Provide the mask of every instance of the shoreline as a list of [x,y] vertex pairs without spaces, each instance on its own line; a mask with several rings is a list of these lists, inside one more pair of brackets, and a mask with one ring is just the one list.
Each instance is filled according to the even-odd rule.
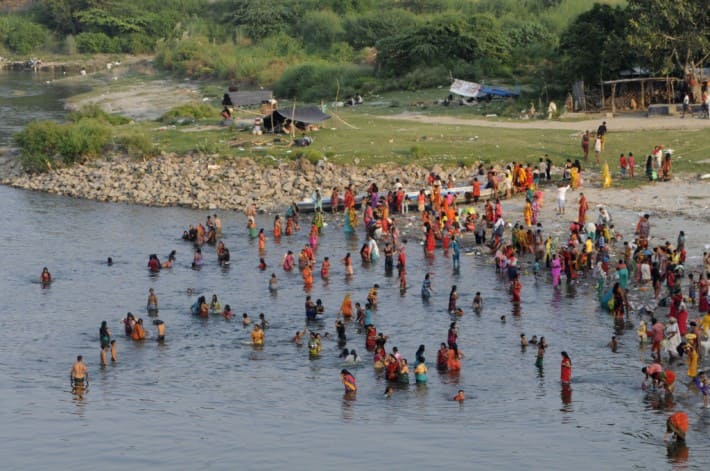
[[[352,183],[359,192],[372,182],[392,182],[398,177],[407,188],[419,188],[430,170],[414,165],[402,167],[381,164],[368,168],[351,165],[336,165],[322,160],[315,165],[304,158],[282,162],[272,166],[263,165],[248,157],[226,160],[218,155],[184,156],[164,153],[152,160],[138,161],[124,156],[110,157],[34,175],[24,172],[18,160],[12,155],[0,156],[0,184],[22,189],[98,201],[123,203],[162,207],[184,207],[198,209],[242,210],[254,200],[261,212],[277,211],[311,196],[315,188],[320,188],[325,196],[329,196],[333,187],[338,186],[342,197],[345,185]],[[446,171],[458,178],[467,178],[472,169],[460,167]],[[438,166],[434,166],[434,171],[445,172]]]
[[[337,165],[323,160],[315,164],[305,159],[291,160],[268,166],[247,157],[227,160],[218,155],[182,156],[164,153],[150,161],[137,161],[124,156],[110,156],[83,164],[34,175],[27,174],[21,168],[15,152],[5,153],[0,159],[0,184],[17,188],[97,201],[142,205],[152,207],[181,207],[198,209],[243,211],[253,201],[261,213],[274,213],[282,211],[291,203],[310,197],[315,188],[320,188],[324,196],[329,197],[333,186],[337,186],[342,197],[346,185],[352,183],[359,194],[374,180],[383,191],[398,177],[408,192],[424,188],[426,177],[431,170],[445,177],[451,173],[459,185],[466,185],[474,174],[474,166],[443,169],[439,164],[429,169],[416,165],[401,167],[385,164],[368,167],[352,165]],[[637,188],[602,188],[600,176],[592,172],[584,172],[583,187],[568,194],[566,215],[557,218],[550,230],[564,232],[569,221],[576,217],[578,192],[584,192],[590,204],[589,219],[596,220],[596,206],[603,205],[617,216],[617,229],[627,234],[634,226],[640,214],[649,213],[657,221],[658,237],[674,241],[679,229],[691,234],[706,234],[710,223],[710,180],[702,180],[687,174],[676,174],[671,182],[645,183]],[[523,198],[505,199],[506,220],[511,223],[522,221]],[[552,181],[543,186],[545,205],[556,208],[556,192],[553,185],[561,177],[555,173]],[[707,250],[710,240],[695,240],[695,250]]]

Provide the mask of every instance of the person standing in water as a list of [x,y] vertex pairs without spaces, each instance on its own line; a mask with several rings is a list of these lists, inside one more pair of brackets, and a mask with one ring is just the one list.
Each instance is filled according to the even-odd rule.
[[345,256],[341,261],[341,262],[345,267],[345,273],[346,279],[348,279],[352,277],[354,272],[353,271],[352,261],[351,256],[349,251]]
[[672,433],[674,439],[678,442],[684,442],[688,428],[688,417],[685,412],[679,411],[671,415],[667,420],[666,424],[667,428],[663,440],[668,441],[668,436]]
[[480,292],[476,292],[472,304],[474,311],[478,313],[482,310],[483,306],[483,299]]
[[160,342],[164,342],[165,338],[165,334],[166,328],[164,321],[160,320],[161,319],[157,319],[153,321],[154,325],[156,325],[157,329],[157,341]]
[[422,298],[426,300],[430,298],[432,294],[432,290],[431,279],[430,273],[427,273],[422,284],[421,293]]
[[427,384],[427,373],[428,371],[424,361],[423,356],[422,358],[418,358],[417,362],[417,366],[416,366],[414,371],[416,384]]
[[521,302],[521,295],[522,285],[519,280],[519,276],[518,278],[517,274],[510,284],[510,289],[512,297],[512,303],[518,306]]
[[448,312],[451,314],[455,313],[457,306],[458,293],[457,292],[457,286],[453,285],[450,292],[449,299],[448,308]]
[[107,321],[102,321],[99,332],[100,336],[100,340],[101,350],[100,354],[101,366],[106,366],[106,352],[110,349],[111,345],[110,331],[107,326]]
[[252,344],[255,346],[262,346],[264,342],[264,335],[263,331],[260,326],[261,325],[255,324],[252,331],[251,336]]
[[346,369],[342,369],[340,375],[342,384],[343,384],[346,394],[351,393],[356,393],[357,389],[355,377]]
[[538,348],[536,358],[535,366],[540,369],[544,368],[543,367],[543,365],[545,350],[545,346],[542,342],[538,342]]
[[111,345],[110,349],[111,355],[111,361],[115,363],[116,361],[117,363],[117,349],[116,340],[111,340],[110,345]]
[[153,288],[150,288],[148,297],[147,302],[147,310],[149,314],[152,314],[157,313],[158,309],[158,299],[156,294],[155,293]]
[[451,235],[451,239],[450,248],[452,251],[452,256],[453,270],[460,270],[460,247],[457,240],[455,235]]
[[76,361],[73,365],[70,372],[70,383],[72,388],[72,392],[77,392],[81,389],[82,390],[88,386],[89,376],[88,370],[83,362],[83,357],[79,354]]
[[572,366],[571,359],[566,351],[562,351],[561,354],[562,359],[561,364],[561,381],[563,385],[567,385],[571,382]]
[[52,277],[47,267],[44,267],[40,277],[40,282],[43,283],[51,283],[52,279]]

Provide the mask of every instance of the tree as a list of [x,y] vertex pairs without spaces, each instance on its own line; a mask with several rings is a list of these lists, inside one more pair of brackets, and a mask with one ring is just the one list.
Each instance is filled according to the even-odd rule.
[[344,23],[345,35],[345,39],[353,48],[373,47],[379,39],[390,35],[396,31],[404,31],[409,29],[415,25],[418,21],[416,16],[412,13],[406,10],[400,9],[393,9],[382,11],[373,11],[358,15],[352,15],[346,18]]
[[344,32],[342,21],[338,15],[329,10],[308,12],[298,23],[296,28],[307,50],[312,52],[319,51],[324,51],[330,49],[331,45],[340,39]]
[[629,44],[643,57],[647,64],[660,73],[667,74],[681,71],[688,75],[708,59],[710,48],[710,0],[628,0],[628,9],[630,29],[628,39]]
[[38,16],[44,24],[62,34],[76,34],[82,32],[81,23],[77,15],[81,12],[92,8],[103,9],[108,9],[110,6],[108,0],[41,0],[36,9]]
[[408,72],[419,67],[434,67],[441,64],[450,70],[463,63],[485,62],[486,66],[491,67],[502,64],[507,64],[510,58],[508,44],[501,34],[499,26],[495,19],[487,15],[474,15],[467,18],[457,14],[445,14],[436,17],[424,24],[415,26],[399,34],[384,38],[377,43],[378,55],[378,68],[386,75],[396,75]]
[[240,1],[235,1],[231,10],[226,19],[228,23],[243,29],[248,37],[258,41],[272,34],[276,34],[289,26],[292,12],[287,2],[265,2],[261,0],[242,0]]
[[627,33],[627,11],[619,6],[614,7],[603,4],[595,4],[592,9],[580,15],[576,19],[561,36],[558,51],[561,57],[561,72],[563,77],[571,81],[582,79],[589,83],[597,83],[601,77],[608,77],[617,75],[623,69],[633,65],[633,57],[628,49],[624,44]]

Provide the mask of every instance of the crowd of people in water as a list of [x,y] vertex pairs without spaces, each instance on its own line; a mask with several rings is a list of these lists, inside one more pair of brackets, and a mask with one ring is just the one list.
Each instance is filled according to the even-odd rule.
[[[615,330],[608,347],[615,353],[619,347],[616,334],[635,327],[641,345],[650,344],[651,362],[643,369],[645,390],[670,404],[680,374],[679,360],[685,358],[685,388],[701,394],[707,408],[710,383],[698,363],[710,350],[710,309],[708,302],[710,253],[703,253],[702,267],[687,267],[686,235],[681,229],[676,240],[652,244],[652,215],[640,215],[633,234],[618,233],[608,208],[600,204],[593,215],[584,192],[579,192],[574,216],[566,216],[567,192],[582,187],[582,163],[568,161],[561,170],[561,181],[555,185],[557,202],[554,212],[559,219],[570,220],[565,237],[557,236],[543,227],[544,190],[550,186],[552,162],[542,157],[536,166],[513,162],[502,169],[478,167],[470,182],[471,189],[463,205],[450,190],[456,182],[431,172],[415,200],[408,197],[400,181],[388,182],[392,190],[382,193],[374,181],[362,197],[351,184],[342,191],[334,186],[327,201],[320,190],[314,191],[311,224],[295,203],[273,219],[273,228],[257,228],[255,203],[245,209],[248,236],[258,240],[259,271],[268,270],[264,252],[269,239],[278,240],[285,236],[292,245],[301,233],[308,236],[297,254],[288,249],[268,281],[268,290],[278,291],[278,271],[300,271],[305,292],[311,293],[316,275],[325,281],[332,276],[331,256],[318,255],[319,240],[329,220],[343,219],[342,231],[354,233],[361,229],[365,236],[358,256],[363,264],[377,264],[382,256],[384,273],[397,277],[401,296],[409,293],[407,253],[411,248],[398,226],[398,218],[415,211],[420,221],[422,245],[425,257],[434,257],[437,249],[450,259],[454,271],[460,270],[462,246],[478,254],[488,255],[502,283],[507,283],[514,316],[520,314],[523,274],[520,266],[530,267],[529,282],[549,281],[555,291],[582,278],[594,281],[600,305],[611,313]],[[342,350],[338,357],[347,365],[368,361],[388,381],[385,397],[395,394],[397,385],[427,384],[428,374],[425,345],[419,345],[412,364],[375,324],[379,285],[374,283],[366,293],[346,294],[336,314],[334,334],[318,331],[326,312],[321,300],[307,293],[304,303],[304,316],[310,327],[296,332],[290,341],[299,346],[305,344],[312,359],[322,355],[322,340],[332,336]],[[216,248],[216,262],[222,267],[230,264],[230,252],[221,238],[223,225],[216,213],[183,231],[182,240],[194,246],[191,267],[198,270],[206,263],[201,249],[207,244]],[[445,340],[440,343],[434,364],[437,370],[457,374],[464,356],[458,344],[457,318],[469,310],[452,285],[447,308],[451,318]],[[200,295],[188,310],[199,317],[220,316],[229,321],[236,317],[229,304],[222,306],[215,294],[210,300]],[[241,324],[252,329],[250,340],[254,348],[264,348],[269,324],[262,312],[254,322],[243,312]],[[117,360],[116,343],[105,321],[99,328],[101,365]],[[123,321],[125,335],[133,341],[144,341],[147,336],[143,319],[128,313]],[[165,322],[155,317],[159,310],[157,294],[150,288],[146,308],[156,328],[156,340],[165,342]],[[544,336],[528,338],[521,332],[520,347],[536,347],[535,366],[542,369],[547,346]],[[560,354],[560,381],[564,396],[573,380],[571,355],[564,350]],[[683,441],[688,427],[687,415],[679,410],[668,419],[668,431]],[[85,387],[89,373],[79,357],[70,374],[74,390]],[[525,200],[522,214],[505,214],[501,200],[518,193]],[[177,252],[172,251],[165,262],[150,254],[147,267],[152,273],[172,268]],[[348,398],[357,394],[355,375],[343,367],[339,376]],[[431,273],[423,272],[419,296],[428,303],[434,292]],[[347,252],[339,259],[346,281],[355,275],[353,254]],[[476,292],[469,309],[479,316],[484,309],[484,294]],[[352,345],[352,333],[361,337],[366,354],[360,355]],[[465,401],[464,390],[457,390],[451,400]],[[41,283],[52,282],[46,267],[41,274]]]

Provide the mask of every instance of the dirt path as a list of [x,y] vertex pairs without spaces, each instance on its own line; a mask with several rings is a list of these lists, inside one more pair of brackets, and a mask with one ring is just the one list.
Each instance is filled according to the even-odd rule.
[[401,120],[432,124],[442,124],[517,129],[553,129],[579,131],[584,130],[594,131],[605,120],[610,131],[693,129],[710,129],[710,119],[670,117],[665,116],[648,118],[641,116],[618,116],[610,118],[603,117],[574,121],[544,120],[521,120],[494,118],[495,119],[464,118],[445,116],[436,116],[407,112],[390,116],[374,116],[381,119]]

